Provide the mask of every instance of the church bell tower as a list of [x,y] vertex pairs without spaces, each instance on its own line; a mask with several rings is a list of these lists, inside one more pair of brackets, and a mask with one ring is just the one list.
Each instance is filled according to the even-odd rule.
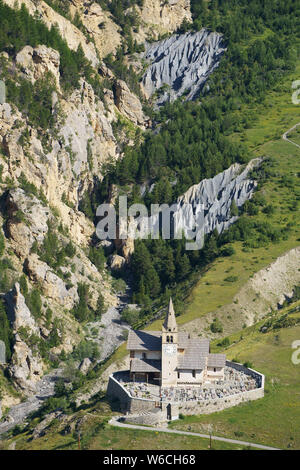
[[162,327],[162,358],[161,362],[162,366],[161,375],[161,386],[169,386],[177,384],[177,360],[178,338],[178,331],[172,299],[170,298],[168,310],[165,320]]

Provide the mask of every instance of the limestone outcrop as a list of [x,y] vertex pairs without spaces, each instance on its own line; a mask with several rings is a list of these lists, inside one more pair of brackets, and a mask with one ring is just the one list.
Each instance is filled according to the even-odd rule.
[[43,205],[39,199],[33,195],[26,194],[24,190],[20,188],[9,190],[5,200],[5,208],[7,216],[6,229],[7,235],[10,239],[16,253],[22,258],[27,256],[31,248],[34,241],[42,242],[48,230],[48,226],[47,224],[51,212],[49,208]]
[[29,277],[30,280],[41,286],[43,293],[46,297],[55,301],[63,306],[64,308],[71,309],[78,300],[77,288],[73,287],[68,290],[62,279],[53,272],[45,262],[41,261],[35,253],[32,253],[25,261],[24,268]]
[[51,72],[55,79],[56,85],[60,91],[60,75],[59,71],[60,63],[60,57],[59,53],[55,50],[47,47],[43,45],[33,48],[30,46],[25,46],[16,56],[16,63],[21,67],[21,71],[25,74],[26,78],[30,80],[33,83],[38,79],[42,78],[47,72]]
[[13,289],[6,296],[6,301],[15,339],[15,343],[13,347],[13,352],[9,367],[9,372],[16,386],[25,394],[30,394],[34,392],[36,382],[40,379],[43,374],[43,362],[38,352],[31,349],[24,338],[25,333],[27,338],[33,335],[39,338],[39,329],[25,302],[24,297],[20,291],[20,287],[17,282]]
[[170,0],[166,1],[156,0],[145,0],[142,7],[135,6],[135,9],[140,18],[140,25],[138,31],[133,35],[138,42],[142,42],[149,37],[158,39],[160,35],[176,31],[184,21],[191,22],[192,18],[190,8],[190,0]]
[[45,2],[41,0],[36,1],[30,0],[22,0],[18,1],[12,0],[3,0],[9,7],[14,8],[16,5],[20,7],[24,4],[32,16],[42,19],[49,29],[53,26],[57,26],[61,35],[66,41],[70,49],[77,50],[78,46],[81,45],[87,59],[96,67],[99,61],[95,47],[93,43],[88,41],[83,33],[67,19],[62,16],[54,10]]
[[135,124],[140,126],[144,126],[146,118],[145,118],[140,100],[130,91],[126,83],[122,80],[117,80],[114,85],[115,91],[115,103],[119,111],[131,121]]
[[226,47],[222,35],[204,29],[195,33],[190,32],[185,34],[178,35],[174,35],[167,39],[149,45],[142,57],[149,65],[143,77],[142,82],[143,89],[147,97],[151,97],[156,92],[155,100],[157,104],[162,104],[167,101],[172,101],[184,94],[187,100],[191,100],[197,97],[209,76],[215,69],[218,65],[221,57],[226,50]]

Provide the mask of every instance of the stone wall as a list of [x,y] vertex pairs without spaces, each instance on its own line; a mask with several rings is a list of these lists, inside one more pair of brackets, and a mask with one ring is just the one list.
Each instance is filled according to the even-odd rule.
[[[264,375],[254,370],[237,363],[226,361],[226,366],[234,368],[256,379],[260,387],[253,390],[239,393],[221,398],[218,398],[205,401],[198,401],[196,400],[178,403],[178,402],[170,403],[173,411],[173,415],[180,413],[186,415],[208,414],[228,408],[249,401],[255,400],[264,397],[264,385],[265,379]],[[132,397],[121,383],[129,373],[118,372],[110,376],[107,391],[108,396],[116,398],[120,401],[120,408],[122,412],[137,416],[128,418],[132,423],[132,418],[137,419],[136,423],[142,424],[147,424],[152,423],[151,415],[154,414],[153,418],[155,422],[160,415],[160,421],[166,420],[166,408],[169,403],[165,401],[161,403],[162,410],[159,416],[160,409],[156,407],[158,403],[150,399]]]
[[221,411],[225,409],[239,404],[245,402],[255,400],[259,398],[263,398],[264,394],[264,390],[261,388],[250,391],[242,392],[241,393],[222,398],[218,398],[213,400],[209,400],[204,402],[190,401],[192,402],[183,402],[179,407],[179,413],[186,415],[190,415],[209,414],[214,412]]

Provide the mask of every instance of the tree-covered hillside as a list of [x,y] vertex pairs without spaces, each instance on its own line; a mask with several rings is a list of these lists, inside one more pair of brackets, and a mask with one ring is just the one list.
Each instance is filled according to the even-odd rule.
[[[209,178],[221,172],[235,162],[244,163],[253,157],[244,142],[231,140],[231,134],[248,129],[255,120],[255,106],[263,103],[269,91],[277,86],[287,74],[294,70],[299,51],[299,3],[294,1],[256,1],[252,2],[231,0],[233,1],[192,1],[193,24],[184,23],[180,31],[195,30],[205,27],[224,34],[227,41],[227,49],[219,66],[209,79],[200,97],[194,102],[185,102],[184,97],[151,114],[157,132],[147,131],[144,135],[143,142],[126,148],[124,158],[118,161],[116,166],[109,170],[97,193],[93,195],[94,207],[108,197],[108,189],[113,182],[128,193],[130,202],[145,202],[148,206],[152,203],[170,203],[191,186],[205,178]],[[253,217],[265,204],[258,198],[245,205],[243,218],[225,235],[219,238],[215,232],[210,237],[203,251],[198,253],[186,253],[183,242],[138,241],[133,259],[135,300],[149,305],[149,296],[153,299],[180,280],[184,279],[198,266],[204,266],[221,253],[223,243],[235,240],[241,240],[254,246],[275,241],[286,235],[288,228],[283,226],[280,230],[265,223],[256,223]],[[272,163],[265,161],[264,168],[256,176],[268,177],[272,172]],[[143,183],[147,189],[142,198],[140,188]]]

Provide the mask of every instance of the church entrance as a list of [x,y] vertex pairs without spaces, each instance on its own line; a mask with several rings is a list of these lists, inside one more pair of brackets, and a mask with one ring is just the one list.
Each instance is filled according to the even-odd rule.
[[167,406],[167,418],[168,420],[172,420],[172,408],[170,402]]

